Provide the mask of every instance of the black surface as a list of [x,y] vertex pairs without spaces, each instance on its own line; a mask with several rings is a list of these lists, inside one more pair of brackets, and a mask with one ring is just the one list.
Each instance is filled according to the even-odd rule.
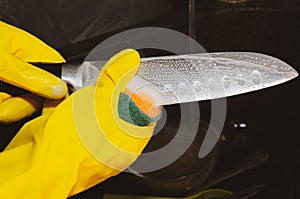
[[[223,146],[223,154],[220,158],[215,173],[233,165],[252,150],[263,149],[269,153],[269,161],[257,168],[213,186],[234,191],[238,191],[257,184],[266,184],[264,191],[252,198],[295,199],[300,197],[300,175],[299,171],[300,163],[298,154],[300,150],[299,141],[299,104],[300,100],[299,91],[300,86],[298,78],[285,84],[253,93],[227,98],[227,117],[223,133],[233,140]],[[207,51],[249,51],[260,52],[278,57],[290,64],[299,72],[300,58],[300,24],[299,20],[300,14],[299,10],[300,4],[296,1],[247,1],[242,4],[229,4],[215,0],[197,1],[197,25],[197,41],[204,46]],[[128,181],[127,173],[112,179],[74,198],[97,198],[104,192],[136,193],[140,191],[132,191],[133,182]],[[175,15],[147,24],[167,27],[187,33],[187,5],[177,1],[179,10]],[[209,121],[210,113],[210,102],[199,102],[203,121]],[[242,122],[247,123],[247,128],[234,128],[233,124]],[[145,55],[155,55],[154,51]]]
[[[263,149],[269,153],[269,160],[261,166],[218,184],[213,187],[222,188],[234,191],[238,191],[257,184],[266,184],[265,190],[253,198],[263,199],[268,198],[277,199],[296,199],[300,197],[300,162],[298,154],[300,150],[299,139],[299,110],[300,101],[299,90],[300,86],[299,78],[285,84],[253,93],[227,98],[227,117],[223,133],[233,140],[223,146],[223,154],[220,158],[215,173],[233,165],[252,150]],[[296,1],[247,1],[242,4],[229,4],[215,0],[204,0],[196,2],[197,24],[197,41],[204,46],[207,51],[252,51],[265,53],[280,58],[293,66],[299,73],[300,57],[300,14],[299,10],[300,4]],[[74,198],[92,198],[100,197],[103,192],[137,193],[142,190],[132,192],[132,187],[135,183],[128,180],[127,174],[122,174]],[[178,10],[176,14],[157,21],[153,21],[146,24],[167,27],[187,33],[187,9],[186,4],[177,1]],[[200,102],[202,120],[208,121],[210,116],[210,102]],[[248,123],[246,129],[234,128],[233,124],[242,122]],[[156,55],[150,53],[146,55]]]
[[[300,80],[298,78],[287,83],[257,92],[227,98],[227,116],[223,133],[229,141],[223,143],[222,153],[218,161],[218,165],[213,174],[223,170],[229,168],[252,151],[261,149],[269,153],[269,160],[261,166],[218,184],[213,187],[237,191],[259,184],[266,184],[266,188],[258,195],[252,198],[263,199],[300,199],[300,160],[299,156],[300,148],[299,140]],[[299,72],[300,60],[300,1],[292,0],[283,1],[277,0],[249,0],[244,3],[238,4],[225,3],[218,0],[196,1],[196,12],[197,16],[196,27],[197,41],[204,46],[207,51],[252,51],[265,53],[279,58],[290,64]],[[137,189],[129,174],[124,173],[71,198],[101,198],[104,192],[115,193],[147,193],[147,190]],[[174,1],[175,12],[166,16],[133,26],[131,27],[154,26],[167,27],[187,34],[187,1]],[[120,31],[120,30],[60,48],[63,55],[69,59],[82,59],[93,47],[106,38]],[[0,126],[1,132],[0,136],[1,148],[3,148],[13,136],[22,124],[22,122],[16,124]],[[202,121],[209,121],[210,115],[210,102],[200,102],[201,116]],[[242,122],[247,123],[247,128],[235,128],[234,125]],[[160,54],[156,51],[144,51],[145,56]]]

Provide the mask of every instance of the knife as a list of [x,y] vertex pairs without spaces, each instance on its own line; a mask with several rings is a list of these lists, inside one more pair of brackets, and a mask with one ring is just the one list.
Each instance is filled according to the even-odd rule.
[[[236,95],[266,88],[280,84],[290,80],[298,76],[298,72],[286,63],[274,57],[263,54],[251,52],[218,52],[214,53],[206,53],[155,57],[145,58],[141,58],[140,67],[137,74],[126,87],[133,93],[141,93],[145,92],[152,96],[155,100],[155,105],[165,105],[214,99]],[[94,84],[98,77],[99,72],[106,62],[104,59],[99,61],[85,61],[82,63],[72,63],[62,64],[61,78],[67,82],[74,90],[78,90],[84,87],[89,86]],[[15,95],[24,94],[23,90],[3,82],[0,82],[0,90]],[[45,66],[39,64],[39,67],[46,68]]]
[[[298,72],[286,63],[274,57],[263,54],[251,52],[218,52],[214,53],[207,53],[183,55],[163,56],[159,57],[141,58],[140,67],[137,74],[126,87],[133,93],[145,92],[154,98],[157,105],[165,105],[214,99],[236,95],[262,89],[280,84],[290,80],[298,76]],[[64,64],[62,67],[62,79],[74,86],[75,90],[94,84],[102,67],[107,61],[86,61],[81,64]]]

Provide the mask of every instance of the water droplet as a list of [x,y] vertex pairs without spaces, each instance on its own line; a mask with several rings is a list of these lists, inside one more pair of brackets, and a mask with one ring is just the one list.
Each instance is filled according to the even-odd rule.
[[224,76],[222,80],[225,88],[226,88],[226,89],[230,87],[230,83],[231,79],[227,76]]
[[260,83],[262,79],[261,74],[259,71],[255,70],[254,70],[251,75],[253,83],[258,84]]
[[217,61],[221,63],[228,63],[230,61],[228,59],[224,58],[217,58]]
[[181,81],[178,85],[178,89],[181,91],[184,91],[186,88],[186,84],[182,82]]
[[201,93],[201,86],[200,81],[197,80],[193,82],[193,88],[195,93]]
[[242,74],[238,74],[237,80],[236,80],[238,84],[238,85],[243,86],[245,84],[245,80],[243,75]]
[[166,84],[165,87],[167,90],[172,91],[173,89],[172,85],[170,84]]
[[208,84],[210,90],[215,90],[216,83],[215,83],[214,79],[211,79],[211,78],[207,80],[207,84]]
[[196,86],[200,85],[200,81],[196,80],[193,82],[194,87],[195,86]]

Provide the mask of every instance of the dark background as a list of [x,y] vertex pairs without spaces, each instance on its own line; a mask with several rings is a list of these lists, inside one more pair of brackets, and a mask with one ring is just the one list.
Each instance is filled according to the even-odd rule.
[[[217,164],[216,170],[222,170],[223,165],[232,165],[250,151],[263,150],[269,154],[269,160],[263,165],[214,186],[235,191],[257,184],[267,184],[265,190],[254,198],[291,199],[300,198],[300,161],[298,155],[300,151],[299,121],[300,89],[299,78],[286,83],[257,92],[227,98],[227,116],[223,133],[229,141],[223,143],[221,155]],[[29,31],[56,48],[69,60],[82,60],[92,48],[109,36],[130,28],[149,26],[167,27],[188,34],[188,1],[181,0],[151,1],[142,0],[89,1],[71,1],[67,0],[59,1],[5,1],[0,1],[0,19]],[[214,0],[196,0],[196,39],[208,52],[221,51],[251,51],[263,53],[277,57],[287,62],[299,72],[300,58],[300,3],[296,0],[249,0],[241,2]],[[104,192],[130,192],[131,185],[127,174],[121,174],[73,198],[100,198]],[[9,125],[0,125],[0,136],[1,148],[2,150],[17,131],[30,118],[21,122]],[[210,113],[210,102],[199,102],[202,121],[209,121]],[[143,56],[158,55],[162,52],[148,50],[140,52]],[[233,124],[246,123],[247,128],[235,128]],[[172,111],[178,107],[172,106],[166,109]]]

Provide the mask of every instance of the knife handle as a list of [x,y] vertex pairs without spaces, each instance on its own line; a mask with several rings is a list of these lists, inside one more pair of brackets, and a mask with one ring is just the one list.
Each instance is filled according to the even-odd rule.
[[[30,92],[18,87],[12,85],[4,82],[2,81],[0,81],[0,92],[4,92],[9,94],[13,96],[16,96],[30,93]],[[61,72],[62,64],[34,64],[34,66],[35,66],[42,69],[47,71],[53,74],[58,77],[61,77]]]

